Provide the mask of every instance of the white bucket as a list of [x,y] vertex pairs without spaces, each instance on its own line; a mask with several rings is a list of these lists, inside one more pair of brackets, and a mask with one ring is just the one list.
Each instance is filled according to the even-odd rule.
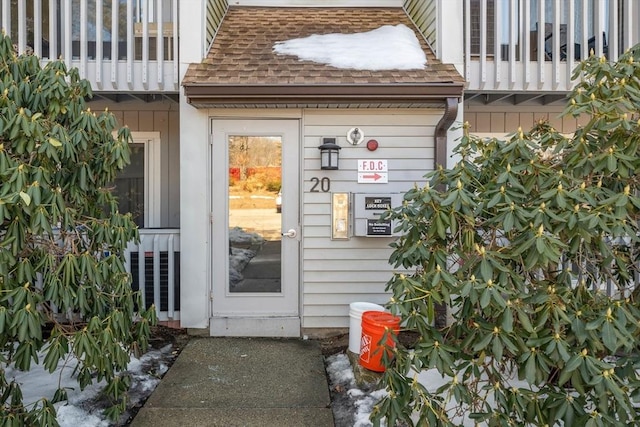
[[349,341],[348,350],[356,354],[360,354],[360,347],[362,331],[361,321],[362,323],[362,314],[366,311],[385,311],[384,307],[377,304],[366,302],[354,302],[350,304],[349,316],[350,314]]

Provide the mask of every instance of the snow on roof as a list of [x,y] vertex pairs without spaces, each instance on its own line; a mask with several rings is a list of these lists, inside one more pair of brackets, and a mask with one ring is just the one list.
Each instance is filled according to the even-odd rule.
[[414,32],[404,24],[393,25],[386,25],[371,31],[351,34],[337,34],[312,35],[307,37],[278,42],[273,46],[273,50],[279,54],[296,56],[301,60],[306,60],[329,65],[343,69],[369,70],[373,71],[382,70],[400,70],[423,69],[427,63],[426,56]]

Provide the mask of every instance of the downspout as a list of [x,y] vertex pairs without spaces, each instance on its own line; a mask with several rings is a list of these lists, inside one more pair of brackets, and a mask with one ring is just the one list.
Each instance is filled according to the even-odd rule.
[[[435,150],[434,171],[441,167],[445,168],[447,161],[447,132],[456,119],[458,110],[458,98],[448,96],[445,100],[446,105],[444,114],[436,126],[435,131]],[[441,329],[447,325],[448,309],[445,303],[441,304],[435,303],[435,310],[434,326]],[[439,188],[439,191],[444,191],[444,188]]]
[[458,98],[452,97],[447,97],[445,100],[445,111],[442,117],[435,127],[435,153],[434,170],[437,170],[439,166],[446,167],[447,161],[447,132],[456,119],[458,111]]

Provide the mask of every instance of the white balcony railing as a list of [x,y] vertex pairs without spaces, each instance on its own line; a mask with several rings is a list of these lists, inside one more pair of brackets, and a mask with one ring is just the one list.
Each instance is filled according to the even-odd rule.
[[538,92],[569,91],[572,87],[571,74],[577,63],[589,56],[591,52],[599,57],[604,55],[610,60],[616,60],[621,53],[638,42],[637,25],[639,2],[632,0],[465,0],[465,72],[468,83],[467,91],[534,91]]
[[32,52],[46,62],[54,58],[62,58],[68,67],[78,67],[81,77],[90,80],[94,91],[142,91],[175,92],[179,86],[178,39],[178,0],[2,0],[0,11],[0,27],[10,34],[19,53]]
[[133,290],[139,290],[147,308],[155,304],[159,321],[180,320],[180,280],[180,233],[178,229],[140,229],[140,244],[129,243],[125,253],[126,267],[128,272],[132,274]]
[[[146,308],[155,304],[158,321],[179,321],[180,317],[180,234],[179,229],[139,229],[140,240],[138,244],[130,242],[125,250],[125,265],[127,272],[132,275],[132,289],[140,291]],[[42,290],[43,284],[43,276],[39,274],[35,285]],[[60,313],[55,305],[51,307],[55,312]],[[70,315],[68,314],[61,314],[61,320]]]

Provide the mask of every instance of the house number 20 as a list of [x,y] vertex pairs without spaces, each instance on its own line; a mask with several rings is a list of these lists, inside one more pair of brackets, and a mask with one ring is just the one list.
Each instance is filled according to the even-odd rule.
[[313,177],[309,180],[312,182],[312,186],[310,190],[310,192],[329,192],[330,190],[330,179],[327,177],[320,178],[316,177]]

